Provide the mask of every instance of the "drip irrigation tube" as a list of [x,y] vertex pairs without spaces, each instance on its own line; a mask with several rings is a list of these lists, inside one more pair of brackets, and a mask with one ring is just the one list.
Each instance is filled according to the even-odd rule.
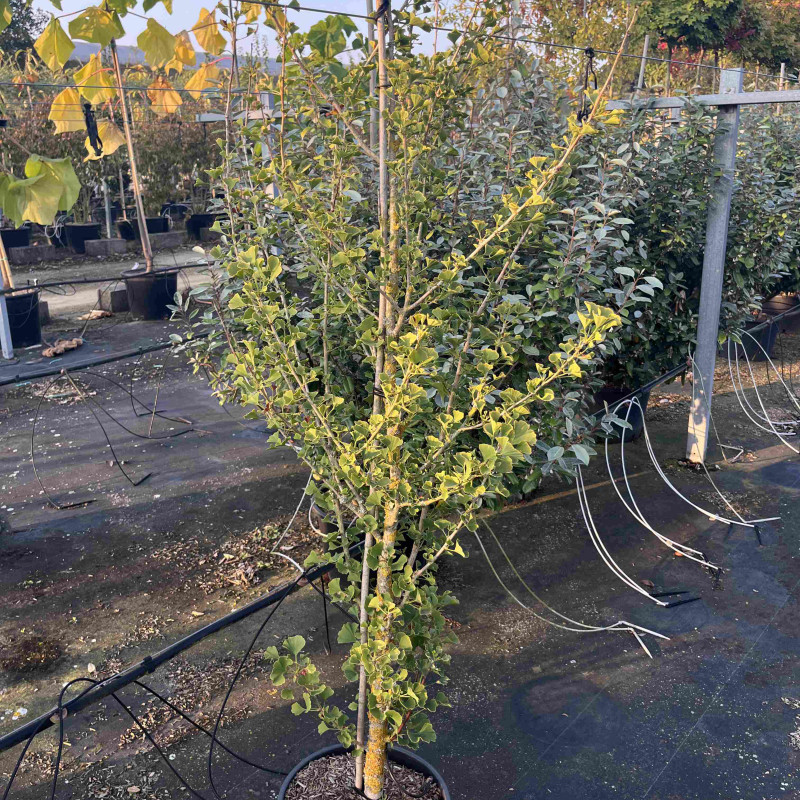
[[[137,348],[99,356],[82,362],[78,362],[67,366],[55,365],[44,369],[32,371],[28,373],[18,373],[12,377],[0,377],[0,386],[16,384],[59,375],[66,369],[70,372],[79,371],[85,369],[135,357],[176,346],[174,342],[162,342]],[[207,338],[209,333],[194,334],[193,339],[182,342],[186,344]]]
[[[154,654],[148,656],[124,670],[105,680],[81,695],[63,705],[63,709],[69,715],[73,715],[143,677],[204,639],[260,611],[278,603],[301,588],[301,577],[276,589],[264,596],[214,621]],[[57,706],[0,738],[0,754],[52,726],[60,715],[60,710]],[[305,572],[305,579],[309,584],[335,569],[335,565],[327,564]],[[363,544],[358,541],[349,548],[349,555],[357,555]]]

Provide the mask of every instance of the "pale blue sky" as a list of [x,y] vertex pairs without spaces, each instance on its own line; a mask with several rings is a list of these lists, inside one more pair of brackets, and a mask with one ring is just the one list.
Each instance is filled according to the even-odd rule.
[[[173,0],[173,14],[168,14],[160,2],[147,14],[156,19],[173,33],[189,29],[196,23],[201,7],[209,8],[216,3],[212,0]],[[366,13],[366,0],[315,0],[313,6],[349,13]],[[54,11],[49,0],[33,0],[33,5],[47,12],[55,13],[59,16],[71,12],[77,12],[97,3],[90,0],[62,0],[63,12]],[[127,34],[119,43],[134,46],[138,35],[146,25],[145,20],[129,14],[122,20]],[[290,18],[305,31],[325,15],[310,12],[290,11]],[[268,29],[263,24],[260,28],[259,37],[264,36],[270,42],[274,41]],[[365,29],[364,21],[354,20],[360,28]],[[133,10],[141,14],[141,4]],[[61,22],[66,27],[67,18]]]

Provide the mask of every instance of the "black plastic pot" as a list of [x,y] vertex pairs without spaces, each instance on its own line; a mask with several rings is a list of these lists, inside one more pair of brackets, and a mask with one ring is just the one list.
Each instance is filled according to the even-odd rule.
[[202,228],[210,228],[214,223],[216,219],[216,215],[212,213],[193,213],[188,219],[186,223],[186,229],[188,234],[191,238],[199,240],[201,236],[200,232]]
[[67,233],[65,225],[59,225],[54,231],[53,235],[48,235],[48,240],[50,244],[58,248],[64,248],[68,246]]
[[[435,768],[415,753],[400,747],[393,747],[388,752],[388,758],[393,763],[410,768],[436,781],[442,793],[444,800],[451,800],[451,795],[442,777]],[[340,745],[333,745],[314,752],[302,761],[288,774],[279,791],[277,800],[285,800],[287,792],[298,773],[312,762],[330,756],[341,755],[347,753],[347,749]]]
[[159,216],[157,217],[146,217],[146,225],[148,233],[153,234],[165,233],[169,232],[169,218],[164,216]]
[[762,312],[770,316],[776,316],[796,308],[800,302],[796,294],[785,294],[781,293],[774,296],[763,303],[762,308]]
[[133,241],[137,238],[138,232],[138,222],[127,219],[121,219],[116,222],[118,232],[120,237],[121,238],[127,241]]
[[0,229],[0,235],[2,238],[3,244],[7,250],[13,248],[26,247],[30,245],[30,229],[27,225],[20,228],[6,228]]
[[85,242],[88,240],[95,240],[100,239],[100,223],[94,223],[78,224],[74,223],[67,223],[65,226],[67,241],[76,253],[85,253]]
[[600,408],[596,415],[601,416],[605,413],[604,403],[608,405],[610,411],[630,424],[631,428],[624,428],[618,425],[613,425],[614,432],[613,439],[627,443],[636,440],[642,435],[644,428],[644,415],[649,401],[650,391],[639,392],[636,396],[641,404],[641,409],[635,405],[631,406],[629,414],[627,404],[621,409],[615,409],[615,405],[633,393],[632,389],[605,386],[594,395],[595,402]]
[[124,271],[122,276],[126,284],[129,308],[131,313],[135,318],[147,320],[155,320],[169,318],[172,313],[167,306],[175,303],[174,296],[177,290],[177,280],[178,270],[159,270],[148,273],[139,269]]
[[766,361],[767,355],[771,358],[774,352],[774,347],[780,328],[779,324],[774,323],[770,320],[767,324],[752,333],[748,335],[750,330],[758,323],[747,323],[745,326],[745,332],[742,336],[742,346],[750,361]]
[[6,300],[12,344],[14,348],[23,348],[38,345],[42,342],[39,308],[40,289],[33,289],[18,293],[6,295]]

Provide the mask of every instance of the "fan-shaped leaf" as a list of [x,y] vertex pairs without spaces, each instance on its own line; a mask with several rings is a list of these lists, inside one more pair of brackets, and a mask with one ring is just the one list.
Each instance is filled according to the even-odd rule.
[[214,88],[218,85],[218,80],[221,72],[215,64],[207,63],[198,69],[186,84],[185,87],[190,93],[191,97],[196,100],[201,98],[203,92],[209,89]]
[[182,104],[182,99],[180,95],[165,78],[159,76],[148,86],[148,97],[151,103],[152,110],[159,116],[164,116],[175,112]]
[[210,12],[206,9],[202,8],[197,22],[192,30],[200,46],[207,52],[213,55],[219,55],[224,49],[226,45],[226,41],[224,37],[220,32],[219,26],[216,20],[216,16],[215,11]]
[[48,118],[55,123],[56,133],[63,133],[84,130],[86,126],[81,108],[81,99],[78,91],[73,88],[66,88],[54,98]]
[[102,143],[102,153],[98,156],[91,146],[89,138],[87,136],[85,144],[88,154],[84,161],[90,161],[99,160],[116,152],[121,146],[125,145],[125,140],[124,136],[117,126],[111,120],[103,120],[98,123],[98,134],[99,138]]
[[68,27],[71,37],[99,44],[103,47],[108,46],[111,40],[125,35],[117,12],[110,12],[97,7],[86,8],[81,14],[71,20]]
[[82,96],[92,104],[101,104],[115,97],[117,93],[114,80],[108,69],[103,67],[100,54],[93,54],[85,66],[74,74],[75,82]]
[[175,55],[177,40],[174,36],[154,19],[150,18],[147,22],[146,29],[137,37],[137,45],[143,51],[145,59],[150,66],[156,68],[167,64]]
[[37,53],[52,71],[60,70],[70,57],[74,49],[74,44],[64,30],[60,22],[56,17],[52,16],[50,21],[34,44]]

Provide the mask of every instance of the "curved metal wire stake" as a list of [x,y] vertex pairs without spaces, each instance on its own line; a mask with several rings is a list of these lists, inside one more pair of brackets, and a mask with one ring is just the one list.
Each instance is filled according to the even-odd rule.
[[[608,437],[605,441],[605,457],[607,470],[616,494],[629,512],[637,521],[665,545],[687,558],[715,571],[721,571],[719,567],[707,561],[704,553],[700,551],[670,539],[653,528],[646,519],[635,499],[629,480],[625,459],[625,435],[621,439],[620,457],[624,483],[630,500],[630,505],[621,492],[616,478],[611,467]],[[628,423],[633,403],[628,399],[619,405],[629,404],[624,418]]]
[[624,583],[634,590],[659,606],[666,607],[670,604],[655,597],[637,584],[635,580],[625,573],[614,560],[602,541],[593,519],[589,506],[582,474],[582,469],[578,467],[576,477],[576,486],[579,503],[582,515],[591,540],[601,558],[611,571]]
[[[777,433],[777,427],[793,428],[797,426],[797,421],[774,421],[765,413],[761,413],[755,408],[747,397],[741,372],[741,366],[738,349],[740,345],[733,342],[734,352],[734,359],[730,357],[731,340],[728,344],[729,354],[729,373],[732,369],[732,361],[736,366],[736,379],[731,375],[740,405],[747,416],[758,428],[768,433]],[[741,347],[747,362],[755,392],[760,402],[760,396],[745,348]],[[795,430],[785,430],[783,436],[793,436],[797,435]],[[769,424],[769,428],[762,426],[761,422]],[[746,403],[747,408],[743,408]]]
[[641,639],[641,635],[651,635],[657,638],[668,640],[667,636],[635,624],[622,620],[608,626],[599,626],[591,625],[574,620],[551,607],[540,597],[535,593],[521,576],[491,528],[486,521],[482,520],[514,574],[525,589],[532,597],[549,611],[564,620],[567,624],[559,623],[537,613],[534,609],[522,602],[503,580],[491,559],[477,530],[473,532],[486,561],[497,581],[515,603],[529,612],[537,619],[553,627],[572,633],[592,633],[615,632],[629,633],[633,634],[648,656],[652,659],[652,654]]
[[[748,336],[756,345],[760,349],[764,356],[766,361],[769,365],[783,387],[795,407],[796,411],[800,411],[800,402],[793,392],[786,383],[774,363],[770,355],[757,339],[749,331],[743,331],[744,335]],[[743,346],[743,351],[749,362],[745,348]]]
[[[729,357],[729,369],[734,386],[734,390],[742,410],[754,425],[765,432],[774,434],[785,445],[795,453],[800,453],[799,449],[787,441],[784,437],[797,435],[797,430],[789,430],[779,431],[778,427],[797,427],[798,422],[794,420],[790,421],[773,421],[767,412],[761,397],[749,357],[745,348],[742,348],[755,395],[761,410],[760,415],[747,398],[741,374],[738,347],[738,343],[734,343],[734,353],[738,383],[738,387],[733,377],[732,362],[730,355],[730,348],[731,344],[730,339],[728,343]],[[759,421],[768,423],[769,429],[763,425]],[[783,384],[787,392],[791,396],[790,390]]]
[[[741,525],[747,527],[756,528],[757,524],[762,522],[778,520],[781,517],[775,517],[743,521],[730,519],[708,510],[698,505],[681,493],[671,482],[659,463],[654,450],[647,426],[646,421],[644,421],[643,430],[645,442],[651,461],[657,472],[662,479],[671,490],[675,494],[682,499],[686,503],[704,515],[711,519],[730,525]],[[633,402],[637,403],[642,408],[637,398],[633,398]]]

